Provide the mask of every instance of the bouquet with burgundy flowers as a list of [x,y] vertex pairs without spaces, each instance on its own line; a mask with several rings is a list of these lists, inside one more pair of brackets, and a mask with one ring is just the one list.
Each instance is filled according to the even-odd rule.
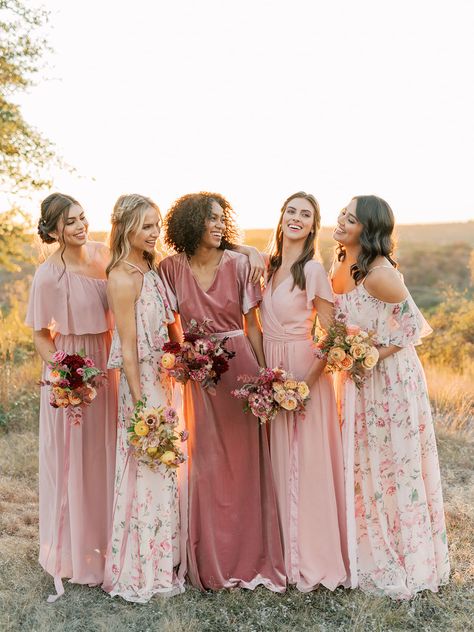
[[[48,379],[41,381],[41,385],[50,386],[50,405],[55,408],[62,408],[77,407],[90,404],[95,398],[97,394],[97,388],[105,380],[105,373],[94,365],[94,361],[82,352],[70,354],[58,349],[53,355],[51,360],[47,363],[50,370]],[[80,415],[73,421],[80,422]]]
[[235,356],[235,352],[231,351],[226,348],[227,337],[220,338],[211,332],[209,326],[210,320],[206,319],[199,323],[194,319],[190,321],[190,327],[183,334],[183,343],[171,342],[165,343],[162,349],[164,353],[161,359],[160,368],[179,382],[185,384],[190,380],[200,383],[202,387],[212,393],[223,375],[229,368],[228,361]]
[[303,412],[310,393],[308,385],[303,381],[298,381],[288,372],[280,368],[271,369],[267,368],[261,368],[257,376],[242,375],[236,378],[244,383],[241,388],[233,390],[231,394],[235,397],[245,401],[244,408],[245,413],[249,411],[263,423],[272,421],[280,410],[298,413]]

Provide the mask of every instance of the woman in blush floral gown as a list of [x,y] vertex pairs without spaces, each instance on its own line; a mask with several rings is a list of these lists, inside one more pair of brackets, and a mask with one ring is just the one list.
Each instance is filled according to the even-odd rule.
[[[261,298],[259,288],[249,282],[250,265],[246,257],[231,248],[236,235],[229,203],[220,194],[200,193],[187,195],[176,201],[167,216],[165,242],[179,253],[164,259],[160,265],[160,273],[166,286],[172,309],[179,314],[183,328],[187,328],[191,320],[211,319],[211,327],[217,336],[228,337],[227,347],[236,353],[213,396],[194,381],[184,387],[185,418],[189,432],[188,447],[189,484],[187,532],[187,571],[192,584],[202,589],[216,589],[239,587],[252,589],[261,584],[274,591],[282,592],[286,585],[276,504],[266,431],[255,419],[243,413],[241,403],[230,395],[231,390],[237,387],[237,375],[244,373],[256,374],[264,362],[261,336],[256,311]],[[246,336],[243,330],[245,318]]]
[[[97,396],[90,405],[81,408],[81,423],[71,424],[68,409],[50,406],[48,387],[41,388],[39,432],[39,527],[40,547],[39,560],[44,569],[54,577],[57,594],[48,599],[53,601],[64,592],[62,578],[67,577],[74,583],[93,585],[102,584],[108,535],[111,523],[115,453],[117,403],[116,394],[117,384],[115,371],[109,371],[107,384],[98,389]],[[42,378],[47,380],[49,373],[47,363],[58,349],[70,354],[84,351],[100,369],[105,371],[112,338],[112,320],[107,301],[105,269],[109,253],[104,245],[87,240],[88,225],[83,208],[75,199],[68,195],[53,193],[42,202],[38,232],[42,241],[48,244],[57,243],[58,247],[37,270],[32,285],[26,321],[34,330],[35,347],[43,360]]]
[[117,594],[128,601],[146,603],[154,594],[170,596],[182,592],[183,587],[176,570],[180,560],[178,492],[176,470],[160,463],[156,470],[143,463],[138,463],[129,451],[127,431],[135,404],[145,396],[149,407],[157,407],[169,404],[170,394],[166,379],[162,384],[158,370],[162,346],[168,339],[167,324],[173,320],[161,282],[155,269],[155,247],[160,231],[161,217],[158,207],[149,199],[140,195],[124,195],[118,199],[112,215],[111,248],[112,258],[107,270],[109,280],[108,293],[117,322],[108,366],[120,369],[119,408],[113,528],[107,556],[103,588],[113,596]]
[[312,195],[299,192],[287,198],[281,210],[268,270],[268,280],[261,307],[265,357],[268,367],[281,367],[291,371],[296,380],[304,380],[310,388],[310,397],[303,417],[289,412],[280,412],[270,425],[271,457],[283,535],[286,571],[289,582],[305,593],[321,584],[333,590],[347,580],[344,496],[344,477],[341,439],[332,379],[323,373],[324,361],[315,358],[311,332],[316,313],[321,325],[326,327],[331,323],[333,315],[333,296],[327,275],[322,265],[314,259],[320,219],[319,204]]
[[424,589],[435,591],[449,580],[449,564],[440,475],[434,431],[424,374],[414,346],[431,331],[407,290],[392,258],[394,218],[388,203],[375,196],[361,196],[352,199],[339,215],[334,237],[338,244],[338,259],[333,270],[332,282],[336,297],[336,317],[375,333],[380,353],[379,361],[359,390],[343,375],[338,376],[338,389],[341,412],[346,475],[349,556],[352,586],[368,592],[400,599],[407,598]]

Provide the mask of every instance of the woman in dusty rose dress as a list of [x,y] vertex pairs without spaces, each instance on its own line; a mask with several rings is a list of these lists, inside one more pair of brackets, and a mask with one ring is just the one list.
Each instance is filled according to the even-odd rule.
[[[280,592],[285,589],[285,577],[275,495],[273,485],[266,432],[254,419],[243,413],[241,403],[230,395],[231,390],[237,387],[237,375],[244,373],[257,374],[259,361],[263,365],[263,350],[256,312],[260,299],[260,290],[248,281],[250,267],[246,257],[230,249],[236,235],[228,202],[218,194],[201,193],[188,195],[176,201],[166,218],[166,243],[180,253],[163,260],[160,265],[160,273],[167,289],[172,309],[179,314],[183,329],[187,328],[191,320],[212,319],[211,327],[218,336],[229,336],[227,347],[237,353],[212,396],[195,382],[189,382],[184,389],[184,409],[188,429],[189,483],[187,534],[187,570],[191,583],[201,589],[214,589],[240,587],[254,589],[259,583],[274,591]],[[246,336],[243,330],[243,313],[246,321]]]
[[423,370],[414,347],[430,330],[407,290],[392,258],[394,218],[388,203],[375,196],[361,196],[353,199],[340,213],[334,237],[338,242],[338,260],[333,271],[333,287],[336,294],[336,316],[375,334],[379,345],[380,359],[359,391],[349,379],[338,376],[339,401],[341,410],[346,477],[349,555],[352,585],[370,593],[381,594],[400,599],[407,598],[424,589],[435,591],[448,581],[450,571],[437,451],[429,400]]
[[333,298],[328,278],[322,265],[314,259],[317,234],[320,224],[319,204],[312,195],[300,192],[288,197],[282,208],[269,265],[269,278],[261,306],[265,359],[269,367],[282,367],[310,386],[310,398],[303,418],[292,413],[280,412],[270,426],[271,457],[284,543],[286,571],[289,583],[305,593],[321,584],[332,590],[346,581],[346,544],[342,447],[334,391],[330,377],[322,373],[325,363],[315,358],[311,333],[316,313],[322,326],[328,326],[332,320]]
[[117,594],[128,601],[146,603],[154,595],[170,596],[183,591],[183,581],[176,575],[180,558],[178,490],[176,470],[161,463],[152,471],[146,463],[138,463],[129,450],[127,431],[136,402],[146,396],[148,407],[167,406],[170,402],[170,390],[166,381],[161,382],[158,369],[162,346],[168,339],[167,323],[173,321],[162,284],[155,269],[155,247],[160,231],[161,217],[158,207],[149,198],[134,194],[121,196],[114,207],[110,242],[112,259],[107,269],[109,281],[108,292],[111,306],[116,317],[116,325],[108,367],[120,368],[118,429],[113,527],[107,558],[103,588],[113,596]]
[[[41,389],[39,436],[39,489],[40,565],[54,577],[57,594],[51,601],[64,592],[61,578],[68,577],[71,582],[93,585],[102,583],[108,534],[111,526],[117,409],[115,371],[109,371],[107,384],[98,389],[97,396],[89,406],[82,408],[82,423],[71,425],[66,409],[50,407],[48,386]],[[37,269],[32,285],[26,322],[34,329],[35,346],[43,360],[42,378],[46,379],[49,373],[46,363],[57,349],[71,354],[83,351],[94,360],[96,365],[105,371],[112,337],[112,324],[106,296],[105,268],[109,252],[103,245],[87,241],[88,224],[80,204],[68,195],[52,194],[42,202],[38,232],[44,243],[59,243],[59,248]]]

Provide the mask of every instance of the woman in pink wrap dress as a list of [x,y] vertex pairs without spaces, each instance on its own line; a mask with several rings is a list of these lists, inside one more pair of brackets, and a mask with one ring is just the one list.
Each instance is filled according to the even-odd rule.
[[323,373],[324,363],[315,358],[311,332],[316,314],[323,326],[329,325],[332,319],[333,297],[328,278],[321,263],[313,259],[320,220],[319,204],[312,195],[300,191],[288,198],[282,207],[269,267],[269,278],[261,306],[264,347],[267,366],[273,368],[280,366],[292,373],[295,379],[306,381],[311,390],[304,416],[281,411],[270,425],[271,457],[284,544],[286,574],[289,582],[302,592],[309,592],[321,584],[332,590],[347,581],[347,566],[342,447],[334,392],[331,378]]
[[[115,371],[109,371],[107,384],[98,389],[97,396],[90,405],[82,408],[82,418],[80,424],[71,424],[67,409],[50,406],[48,386],[41,389],[39,432],[39,493],[40,563],[54,578],[57,595],[49,597],[50,602],[65,592],[61,578],[67,577],[74,583],[94,585],[103,583],[104,563],[112,512],[117,408]],[[37,269],[32,285],[26,321],[34,330],[35,345],[43,360],[42,378],[47,379],[49,370],[46,364],[57,349],[71,354],[84,351],[101,370],[106,370],[112,335],[112,321],[106,297],[105,268],[109,251],[100,244],[87,241],[88,224],[83,210],[77,201],[67,195],[53,194],[43,201],[38,229],[41,239],[47,243],[59,243],[59,248]]]

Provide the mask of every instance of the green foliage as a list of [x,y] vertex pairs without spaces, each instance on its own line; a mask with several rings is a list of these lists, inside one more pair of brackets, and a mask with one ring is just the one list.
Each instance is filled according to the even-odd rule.
[[41,189],[51,183],[45,175],[45,168],[56,158],[51,143],[25,121],[18,106],[10,100],[12,95],[32,85],[36,74],[42,69],[41,61],[48,50],[47,42],[41,34],[41,30],[47,22],[48,14],[44,10],[28,7],[20,0],[0,0],[0,186],[0,190],[11,193],[34,189]]
[[6,212],[0,213],[0,267],[7,271],[12,272],[18,271],[21,269],[18,263],[31,261],[30,247],[31,239],[31,235],[27,232],[31,227],[31,218],[25,213],[16,207]]

